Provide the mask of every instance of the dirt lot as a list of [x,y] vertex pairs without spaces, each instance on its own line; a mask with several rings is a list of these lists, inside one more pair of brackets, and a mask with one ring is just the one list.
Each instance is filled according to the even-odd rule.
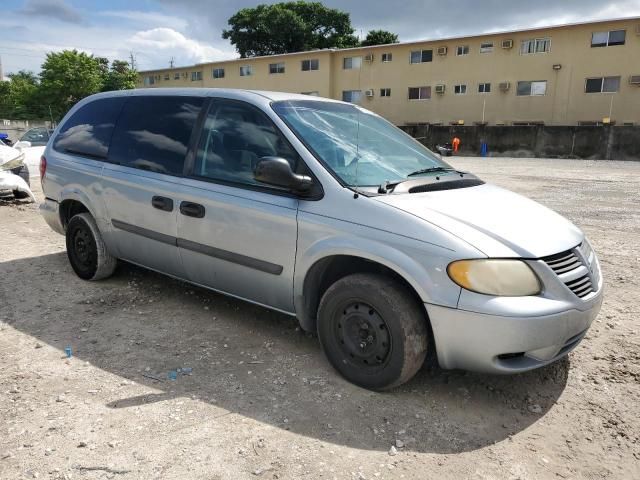
[[[561,212],[585,230],[600,256],[607,289],[603,310],[581,346],[564,361],[532,373],[507,378],[425,368],[412,382],[390,393],[377,394],[354,387],[337,376],[324,359],[316,339],[298,330],[295,320],[127,265],[121,265],[113,278],[96,284],[82,281],[73,274],[64,251],[64,239],[48,228],[34,207],[0,199],[0,478],[101,479],[242,479],[247,478],[310,479],[462,479],[640,479],[640,289],[637,274],[640,263],[640,163],[495,159],[456,159],[454,165],[472,170],[485,179],[529,196]],[[171,381],[166,373],[179,368],[193,369]],[[66,360],[63,349],[72,347],[73,357]]]

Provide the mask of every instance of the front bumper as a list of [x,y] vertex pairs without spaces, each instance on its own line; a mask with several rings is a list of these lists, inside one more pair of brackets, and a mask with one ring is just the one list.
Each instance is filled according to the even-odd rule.
[[59,203],[49,198],[45,198],[44,202],[40,204],[39,209],[41,214],[45,220],[48,225],[56,232],[64,236],[64,228],[62,224],[59,209]]
[[599,312],[603,298],[601,290],[592,300],[587,310],[572,309],[547,315],[514,317],[483,314],[434,305],[426,305],[434,334],[439,365],[446,369],[460,369],[490,373],[516,373],[531,370],[552,363],[565,355],[575,348],[586,334],[589,327]]

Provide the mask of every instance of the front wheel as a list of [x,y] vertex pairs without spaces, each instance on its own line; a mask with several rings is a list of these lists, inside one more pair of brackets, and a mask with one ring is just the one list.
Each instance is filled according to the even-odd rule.
[[117,266],[117,260],[108,252],[94,218],[90,214],[85,212],[73,216],[66,227],[66,239],[67,255],[72,268],[79,277],[85,280],[99,280],[111,276]]
[[423,306],[401,285],[389,277],[371,274],[355,274],[343,278],[331,286],[322,297],[318,312],[318,335],[326,355],[332,365],[349,381],[365,388],[375,390],[385,390],[401,385],[413,377],[423,364],[427,353],[428,337],[427,319]]

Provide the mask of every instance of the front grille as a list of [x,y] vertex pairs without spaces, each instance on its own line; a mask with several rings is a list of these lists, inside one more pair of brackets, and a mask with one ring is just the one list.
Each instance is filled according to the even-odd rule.
[[543,259],[552,270],[558,275],[569,272],[578,268],[583,265],[580,259],[576,254],[574,250],[571,250],[544,258]]
[[575,280],[566,283],[567,287],[575,293],[578,297],[582,298],[586,296],[594,291],[592,283],[588,274]]
[[543,258],[542,259],[560,278],[567,287],[578,297],[583,298],[594,292],[594,281],[591,276],[590,271],[589,258],[582,259],[578,252],[582,247],[582,245],[573,249]]

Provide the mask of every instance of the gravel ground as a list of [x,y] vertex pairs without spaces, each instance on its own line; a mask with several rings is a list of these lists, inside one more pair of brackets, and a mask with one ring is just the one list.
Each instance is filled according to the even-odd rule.
[[[0,199],[0,478],[97,479],[376,479],[503,479],[640,479],[640,306],[640,287],[636,276],[640,262],[640,163],[507,159],[456,159],[451,163],[473,171],[486,180],[524,194],[562,213],[584,229],[601,259],[607,291],[603,309],[583,343],[565,360],[534,372],[508,378],[426,368],[410,383],[384,395],[362,390],[342,380],[326,363],[316,339],[300,331],[293,319],[128,265],[121,265],[113,278],[99,283],[85,282],[74,276],[65,256],[64,239],[48,228],[33,205]],[[168,371],[183,369],[174,381],[167,378]],[[64,349],[70,346],[74,356],[65,359]]]

